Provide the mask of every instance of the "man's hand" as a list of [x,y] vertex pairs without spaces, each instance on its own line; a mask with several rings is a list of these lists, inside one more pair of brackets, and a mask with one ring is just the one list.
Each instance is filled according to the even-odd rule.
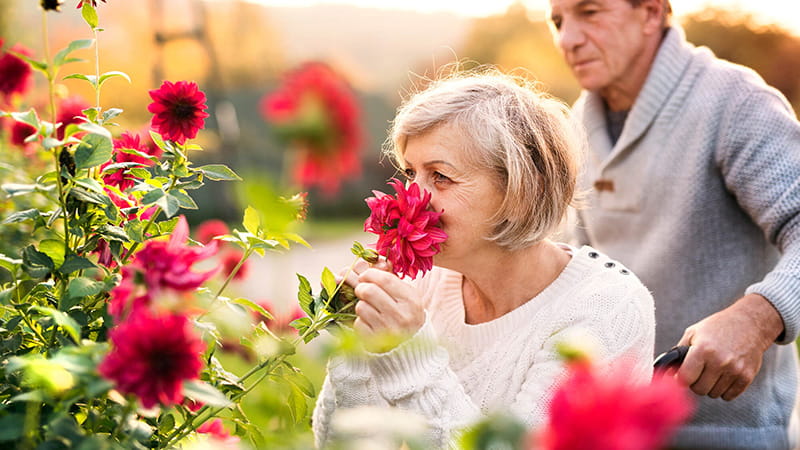
[[751,294],[743,297],[729,307],[710,316],[687,328],[678,345],[691,345],[684,361],[677,372],[677,377],[699,395],[707,395],[712,398],[722,397],[726,401],[732,400],[746,390],[760,370],[764,353],[783,331],[784,327],[781,317],[769,301],[757,294]]

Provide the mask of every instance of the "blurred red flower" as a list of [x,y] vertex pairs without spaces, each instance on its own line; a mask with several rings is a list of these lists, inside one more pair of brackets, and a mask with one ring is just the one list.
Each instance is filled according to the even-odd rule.
[[423,274],[433,267],[433,256],[440,252],[440,244],[447,239],[446,233],[440,228],[439,221],[440,213],[428,210],[431,194],[425,190],[420,191],[418,184],[412,183],[406,188],[402,182],[393,178],[389,183],[396,192],[396,197],[379,191],[373,191],[374,197],[367,198],[366,202],[372,213],[365,221],[364,230],[379,235],[375,250],[390,262],[395,273],[415,279],[419,271]]
[[126,220],[132,220],[138,218],[141,220],[149,220],[155,212],[157,207],[153,205],[143,209],[142,208],[140,203],[132,194],[128,194],[127,197],[122,197],[117,194],[108,188],[103,189],[112,201],[121,211]]
[[201,243],[206,244],[211,243],[214,237],[224,235],[229,233],[229,229],[227,225],[224,221],[217,219],[210,219],[201,223],[196,230],[196,240]]
[[205,423],[198,427],[196,431],[201,434],[208,434],[216,443],[225,445],[226,444],[235,444],[239,442],[239,438],[230,434],[223,426],[222,420],[218,418]]
[[115,186],[123,191],[133,186],[138,179],[129,170],[133,167],[151,166],[156,163],[145,156],[125,151],[130,150],[157,157],[161,155],[161,151],[156,147],[159,151],[155,154],[151,153],[151,149],[143,143],[138,135],[125,132],[118,138],[114,140],[114,150],[111,160],[101,165],[101,171],[114,164],[129,163],[136,163],[140,166],[124,167],[120,167],[106,172],[103,176],[103,181],[108,185]]
[[288,73],[277,90],[263,97],[260,104],[261,112],[266,121],[273,125],[275,132],[297,152],[294,159],[293,176],[296,182],[305,187],[320,186],[326,194],[336,194],[343,179],[360,175],[359,152],[363,133],[360,123],[360,111],[355,96],[347,83],[327,65],[319,62],[309,62]]
[[207,107],[205,95],[194,82],[180,81],[173,83],[169,81],[164,81],[159,89],[148,91],[154,102],[148,105],[148,111],[154,114],[151,123],[152,128],[166,139],[183,144],[188,139],[195,138],[199,130],[203,128],[205,118],[210,115],[204,111]]
[[256,303],[261,306],[271,314],[273,318],[269,319],[264,318],[263,315],[253,312],[256,316],[256,320],[262,320],[270,330],[277,334],[297,333],[296,329],[289,325],[295,320],[306,316],[300,307],[295,304],[289,312],[285,314],[279,314],[277,310],[269,300],[257,300]]
[[594,373],[591,364],[584,360],[570,362],[568,376],[554,395],[549,408],[549,420],[538,439],[539,448],[546,450],[615,450],[619,449],[640,450],[661,448],[674,430],[690,416],[693,409],[692,399],[685,388],[671,376],[656,376],[650,384],[638,385],[630,383],[627,370],[616,370],[604,376]]
[[83,110],[90,107],[88,103],[80,97],[76,96],[71,96],[61,100],[57,108],[57,113],[56,122],[61,124],[57,131],[57,139],[64,139],[65,129],[69,124],[79,124],[84,122],[80,117],[85,117]]
[[[221,263],[224,276],[228,277],[244,255],[242,251],[234,249],[223,253],[221,257]],[[247,261],[245,261],[233,277],[234,280],[242,280],[246,278],[249,271],[249,266]]]
[[[24,60],[15,55],[7,51],[0,54],[0,92],[3,96],[4,103],[9,103],[11,95],[18,94],[23,95],[29,90],[32,85],[33,77],[31,66]],[[15,44],[9,50],[27,56],[32,56],[32,52],[25,47],[19,44]],[[0,47],[2,47],[4,42],[0,37]]]
[[152,316],[143,311],[133,315],[110,331],[111,350],[98,367],[100,374],[106,378],[115,382],[117,389],[123,393],[137,395],[145,408],[150,408],[160,403],[167,406],[179,403],[183,400],[182,383],[186,380],[198,379],[203,364],[201,356],[205,346],[201,339],[192,329],[191,323],[185,316],[177,315]]

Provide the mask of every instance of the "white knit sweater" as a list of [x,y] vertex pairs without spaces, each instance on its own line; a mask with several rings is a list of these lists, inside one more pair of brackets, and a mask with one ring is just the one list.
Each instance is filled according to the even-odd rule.
[[537,296],[516,309],[492,321],[476,325],[465,324],[462,291],[462,274],[436,267],[417,283],[427,314],[426,322],[416,335],[390,352],[378,355],[368,354],[360,358],[334,358],[329,362],[327,375],[314,412],[313,427],[318,446],[324,446],[331,436],[331,418],[336,409],[370,405],[394,406],[419,413],[428,419],[432,442],[440,446],[447,445],[454,432],[493,412],[511,412],[534,428],[545,422],[548,404],[564,368],[556,349],[556,344],[589,335],[595,343],[595,360],[602,369],[618,363],[630,367],[631,382],[647,382],[651,378],[654,335],[653,299],[647,289],[624,266],[587,246],[574,251],[571,260],[557,279]]

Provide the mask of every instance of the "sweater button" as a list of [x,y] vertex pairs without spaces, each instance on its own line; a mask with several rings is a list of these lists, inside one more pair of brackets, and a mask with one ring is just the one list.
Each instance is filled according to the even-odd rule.
[[620,272],[622,274],[626,275],[630,273],[629,271],[625,269],[621,269]]
[[604,264],[606,268],[611,268],[615,267],[615,264],[612,262],[608,262]]
[[600,255],[596,252],[589,252],[588,255],[591,258],[596,258]]

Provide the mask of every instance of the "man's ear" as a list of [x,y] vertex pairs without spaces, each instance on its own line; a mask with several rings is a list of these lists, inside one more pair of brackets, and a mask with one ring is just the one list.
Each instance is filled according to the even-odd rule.
[[663,0],[643,0],[639,7],[643,9],[646,15],[644,30],[646,34],[650,34],[661,33],[666,20],[666,14],[664,2]]

